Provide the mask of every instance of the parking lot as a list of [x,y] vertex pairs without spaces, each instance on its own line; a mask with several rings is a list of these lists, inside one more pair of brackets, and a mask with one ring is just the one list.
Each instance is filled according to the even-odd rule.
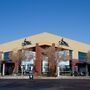
[[11,80],[7,79],[9,80],[5,79],[0,79],[0,90],[90,90],[90,80],[87,80],[83,79],[85,80],[79,79],[81,80],[77,79],[37,79],[33,80],[25,79],[27,80],[23,79],[25,80],[21,79],[9,79]]

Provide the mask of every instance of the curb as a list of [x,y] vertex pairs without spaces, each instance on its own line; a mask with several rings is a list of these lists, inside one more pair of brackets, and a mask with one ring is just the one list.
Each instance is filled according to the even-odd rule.
[[[90,80],[90,77],[78,77],[70,76],[66,76],[54,77],[42,77],[38,76],[40,77],[34,77],[34,79],[86,79]],[[0,79],[29,79],[29,76],[4,76],[2,77],[1,75]]]

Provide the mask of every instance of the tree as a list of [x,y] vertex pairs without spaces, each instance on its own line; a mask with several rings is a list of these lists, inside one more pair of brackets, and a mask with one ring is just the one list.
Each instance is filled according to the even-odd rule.
[[56,58],[55,60],[56,60],[57,71],[56,72],[58,77],[60,75],[60,71],[59,62],[61,61],[65,61],[70,60],[70,57],[69,50],[63,50],[60,48],[58,48],[55,54]]
[[22,55],[23,57],[22,53],[23,55],[22,51],[15,49],[14,48],[12,52],[11,50],[10,57],[10,58],[15,64],[15,66],[13,72],[14,74],[18,73],[18,68],[19,70],[21,62],[22,60]]
[[[42,57],[46,57],[48,58],[48,75],[51,76],[55,76],[56,68],[55,55],[55,45],[51,44],[53,45],[50,47],[45,48],[43,49],[42,47]],[[43,63],[43,58],[42,59],[41,63],[42,61]]]
[[62,50],[61,48],[57,48],[56,50],[56,48],[52,46],[53,47],[49,47],[43,50],[43,56],[44,54],[47,58],[48,56],[49,68],[49,74],[53,76],[55,76],[55,72],[59,77],[59,62],[63,60],[64,61],[70,60],[69,50]]

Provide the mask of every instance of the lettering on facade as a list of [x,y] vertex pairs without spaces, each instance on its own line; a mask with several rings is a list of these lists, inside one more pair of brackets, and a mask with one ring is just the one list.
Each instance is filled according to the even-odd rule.
[[59,45],[62,45],[70,47],[69,46],[67,42],[63,40],[63,37],[60,42],[59,40]]
[[31,41],[27,41],[25,37],[24,43],[23,41],[22,46],[31,45]]

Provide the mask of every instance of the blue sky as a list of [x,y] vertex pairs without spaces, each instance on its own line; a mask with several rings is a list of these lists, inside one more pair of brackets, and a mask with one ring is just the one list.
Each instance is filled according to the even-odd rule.
[[83,42],[88,43],[90,44],[90,0],[0,0],[0,43],[3,43],[21,38],[29,36],[31,36],[34,34],[40,33],[43,32],[47,32],[61,36],[62,36],[73,39],[79,41]]

